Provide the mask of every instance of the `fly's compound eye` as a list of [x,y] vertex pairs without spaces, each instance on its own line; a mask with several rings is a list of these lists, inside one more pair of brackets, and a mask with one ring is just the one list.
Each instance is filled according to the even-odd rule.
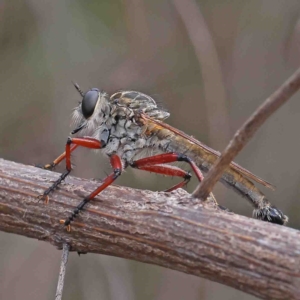
[[92,116],[93,113],[95,109],[96,105],[98,101],[99,95],[99,90],[97,89],[91,89],[90,91],[86,92],[86,93],[83,97],[83,99],[81,105],[82,112],[84,117],[87,119]]

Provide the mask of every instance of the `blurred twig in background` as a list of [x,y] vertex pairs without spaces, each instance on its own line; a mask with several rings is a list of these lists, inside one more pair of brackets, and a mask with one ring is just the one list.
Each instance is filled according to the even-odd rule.
[[[207,113],[207,117],[209,134],[209,138],[212,146],[220,149],[226,145],[230,137],[229,117],[226,105],[226,95],[221,68],[219,61],[218,55],[211,36],[199,6],[195,0],[188,0],[184,1],[178,0],[172,0],[173,3],[177,11],[181,18],[196,54],[202,74],[204,89],[204,100]],[[220,128],[222,128],[222,135],[219,135]],[[197,99],[200,104],[201,99]]]

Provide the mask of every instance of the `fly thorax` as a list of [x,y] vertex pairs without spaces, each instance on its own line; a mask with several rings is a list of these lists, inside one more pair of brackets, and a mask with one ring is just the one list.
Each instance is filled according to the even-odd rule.
[[170,140],[166,138],[162,139],[157,136],[154,135],[147,138],[147,147],[154,150],[156,149],[156,153],[161,152],[159,153],[171,152],[173,152],[169,150]]
[[106,125],[110,132],[109,140],[104,150],[107,155],[116,154],[120,156],[123,160],[127,161],[133,156],[135,152],[144,147],[145,143],[144,139],[141,136],[142,131],[142,127],[137,124],[134,119],[134,111],[127,107],[120,107],[116,105],[112,104],[111,109],[111,117],[107,120]]
[[110,97],[110,101],[115,104],[119,107],[126,107],[132,111],[133,113],[142,112],[146,114],[150,117],[157,120],[163,120],[169,117],[170,114],[165,110],[157,105],[156,101],[151,97],[143,93],[135,91],[122,91],[114,94]]
[[111,119],[106,123],[109,127],[111,124],[110,134],[110,138],[105,151],[109,155],[116,152],[124,161],[130,162],[134,159],[136,159],[152,153],[156,146],[162,146],[162,141],[160,141],[156,138],[144,134],[145,128],[134,118],[138,113],[142,112],[155,119],[162,120],[168,117],[169,113],[158,107],[156,102],[149,96],[139,92],[131,91],[126,91],[113,94],[110,98],[111,108]]

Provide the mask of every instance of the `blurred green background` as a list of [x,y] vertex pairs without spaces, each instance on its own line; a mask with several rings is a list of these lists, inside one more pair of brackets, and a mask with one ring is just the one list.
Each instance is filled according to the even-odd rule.
[[[114,1],[76,0],[63,1],[55,0],[0,0],[0,157],[27,164],[48,163],[64,150],[65,141],[70,131],[70,118],[72,110],[80,99],[70,80],[77,81],[83,90],[98,86],[110,93],[122,89],[139,90],[162,102],[172,115],[168,122],[218,150],[222,150],[245,119],[300,65],[300,2],[296,0],[180,0],[118,0]],[[79,256],[73,252],[70,256],[63,299],[205,299],[251,299],[255,298],[216,283],[159,267],[106,256],[88,254]],[[265,123],[235,161],[278,187],[275,192],[263,189],[274,204],[290,217],[289,227],[299,228],[299,162],[300,143],[298,136],[300,117],[300,92]],[[49,244],[9,234],[0,233],[0,299],[54,299],[61,253]],[[110,167],[107,158],[98,156],[87,150],[79,150],[74,156],[76,167],[73,174],[81,177],[103,178]],[[170,185],[168,180],[155,175],[128,170],[116,184],[161,191]],[[252,209],[243,199],[219,185],[214,190],[219,203],[238,213],[251,216]],[[187,189],[192,191],[196,183],[192,182]]]

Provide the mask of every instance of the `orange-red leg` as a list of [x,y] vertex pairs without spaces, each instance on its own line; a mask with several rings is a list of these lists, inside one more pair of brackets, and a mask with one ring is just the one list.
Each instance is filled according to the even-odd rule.
[[81,201],[81,202],[74,210],[70,217],[69,217],[65,220],[61,220],[60,222],[66,226],[67,226],[67,230],[70,231],[70,225],[71,221],[75,218],[88,202],[94,198],[102,191],[107,187],[110,185],[121,175],[122,171],[122,163],[120,157],[117,155],[113,155],[110,157],[110,161],[113,168],[113,172],[108,176],[107,176],[99,187]]
[[66,144],[65,151],[65,152],[56,159],[53,163],[54,166],[61,162],[65,157],[66,161],[66,171],[62,173],[60,177],[46,190],[45,190],[43,194],[39,196],[40,199],[44,199],[46,203],[47,203],[49,199],[48,195],[59,186],[64,179],[68,176],[71,171],[72,167],[71,162],[71,152],[75,150],[78,146],[80,146],[92,149],[99,149],[103,148],[101,142],[93,138],[88,137],[78,138],[71,138],[69,137]]
[[178,168],[175,168],[171,166],[164,166],[160,165],[179,161],[184,161],[190,164],[200,182],[203,180],[203,176],[201,172],[194,162],[189,158],[186,155],[174,153],[165,153],[157,155],[148,157],[134,161],[131,165],[131,167],[152,172],[169,176],[176,176],[184,178],[184,181],[177,184],[165,191],[169,192],[182,187],[187,184],[191,177],[189,173],[182,170]]
[[142,166],[138,167],[139,170],[143,170],[151,172],[168,176],[174,176],[184,178],[184,180],[164,191],[166,192],[170,192],[179,188],[183,187],[189,182],[191,178],[191,174],[188,172],[176,167],[167,165],[153,165],[149,166]]
[[[171,166],[160,166],[160,164],[165,164],[174,162],[179,161],[184,161],[190,164],[200,183],[204,178],[202,173],[195,163],[188,157],[184,154],[170,153],[166,153],[157,155],[148,157],[134,161],[131,165],[134,168],[145,170],[161,174],[172,176],[177,176],[185,178],[183,181],[166,190],[166,193],[182,187],[190,180],[191,175],[182,170],[178,168],[171,168]],[[216,199],[211,192],[210,195],[214,202],[218,205]],[[189,176],[189,178],[186,177]]]
[[[88,137],[85,137],[81,138],[75,138],[71,139],[72,141],[69,151],[71,153],[79,146],[88,147],[86,148],[96,149],[100,149],[101,147],[99,148],[99,141],[93,138]],[[51,170],[67,157],[66,151],[59,156],[51,163],[50,164],[46,164],[43,168],[46,169]],[[83,144],[80,144],[80,141],[78,141],[83,139],[85,141]],[[86,143],[86,140],[87,141],[89,142]]]
[[[52,163],[48,164],[47,164],[42,168],[49,170],[51,170],[56,166],[64,159],[65,159],[66,155],[66,152],[63,152],[62,154],[55,159]],[[79,145],[73,144],[70,149],[71,154]]]

